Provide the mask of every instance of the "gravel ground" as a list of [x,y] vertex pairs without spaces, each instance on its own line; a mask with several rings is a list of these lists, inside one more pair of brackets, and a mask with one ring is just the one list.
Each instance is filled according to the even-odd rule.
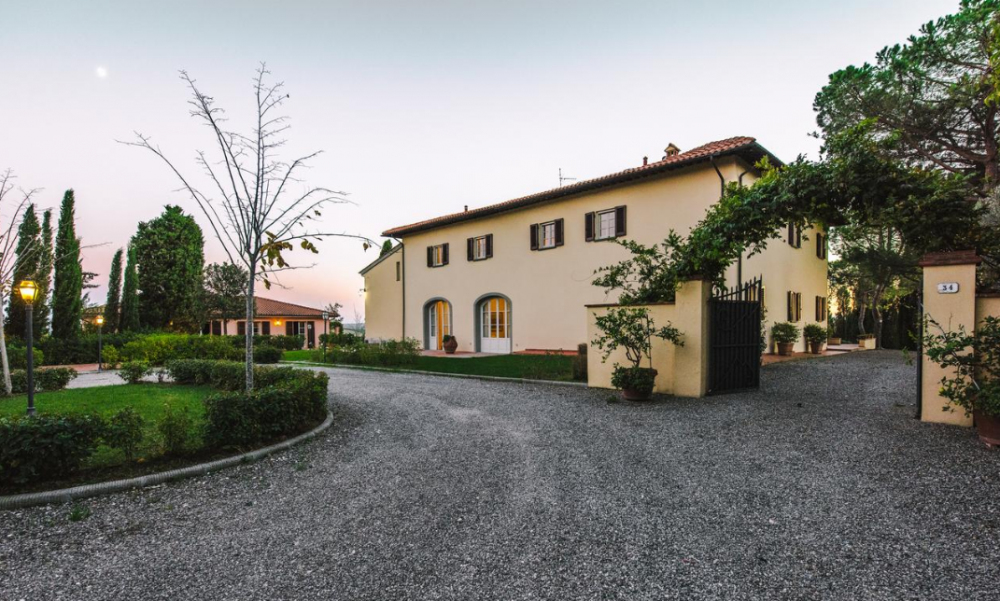
[[922,424],[912,419],[915,373],[897,353],[869,352],[766,367],[761,392],[698,400],[669,399],[646,405],[607,403],[607,391],[330,369],[336,425],[318,440],[262,462],[179,483],[80,502],[92,515],[70,522],[68,505],[0,512],[0,599],[505,599],[920,599],[996,599],[1000,574],[1000,454],[983,447],[968,429]]

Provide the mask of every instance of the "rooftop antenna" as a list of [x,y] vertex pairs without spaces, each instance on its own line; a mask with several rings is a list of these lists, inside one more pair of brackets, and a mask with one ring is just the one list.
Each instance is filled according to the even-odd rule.
[[563,176],[561,167],[560,169],[559,167],[559,186],[562,187],[565,181],[566,182],[571,181],[575,181],[578,179],[576,178]]

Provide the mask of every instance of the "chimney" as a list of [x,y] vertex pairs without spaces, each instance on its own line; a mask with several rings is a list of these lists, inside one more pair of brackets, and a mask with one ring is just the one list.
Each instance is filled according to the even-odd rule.
[[671,142],[665,149],[664,159],[674,156],[680,153],[680,149]]
[[468,212],[468,205],[464,205],[464,211],[467,212]]
[[648,164],[648,156],[644,156],[643,159],[643,166],[647,166]]

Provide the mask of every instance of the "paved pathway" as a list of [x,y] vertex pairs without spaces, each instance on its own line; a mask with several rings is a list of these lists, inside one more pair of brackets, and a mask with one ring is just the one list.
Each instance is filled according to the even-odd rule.
[[258,463],[179,483],[84,501],[91,517],[71,523],[66,505],[0,512],[0,599],[268,599],[717,599],[994,600],[1000,578],[1000,454],[979,444],[970,430],[923,424],[913,419],[914,372],[897,353],[867,352],[767,367],[760,392],[694,400],[668,400],[646,405],[607,403],[607,391],[329,369],[337,425],[317,441]]

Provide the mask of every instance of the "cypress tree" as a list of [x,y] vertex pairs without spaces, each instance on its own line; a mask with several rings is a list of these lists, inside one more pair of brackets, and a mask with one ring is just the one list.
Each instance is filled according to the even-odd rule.
[[33,313],[35,332],[39,337],[47,333],[50,324],[52,275],[54,256],[52,218],[52,211],[49,209],[44,212],[41,235],[41,252],[39,258],[39,272],[36,282],[38,289]]
[[127,260],[125,269],[118,330],[122,332],[131,332],[138,331],[140,326],[139,319],[139,309],[138,282],[136,266],[136,252],[130,245],[128,249]]
[[80,257],[80,244],[75,232],[75,202],[74,193],[72,189],[66,191],[61,206],[55,246],[55,261],[54,286],[52,304],[52,336],[59,339],[77,339],[81,332],[82,308],[83,310],[82,293],[83,278]]
[[[12,276],[14,288],[23,280],[37,280],[40,266],[39,262],[41,251],[41,232],[33,203],[29,204],[24,212],[22,220],[18,230],[18,239],[15,252],[16,260]],[[26,330],[26,322],[25,305],[19,294],[15,291],[10,294],[6,324],[6,335],[16,337],[24,337]]]
[[109,278],[108,293],[104,311],[105,321],[111,332],[116,331],[119,321],[122,269],[123,249],[118,249],[113,258],[109,274]]

